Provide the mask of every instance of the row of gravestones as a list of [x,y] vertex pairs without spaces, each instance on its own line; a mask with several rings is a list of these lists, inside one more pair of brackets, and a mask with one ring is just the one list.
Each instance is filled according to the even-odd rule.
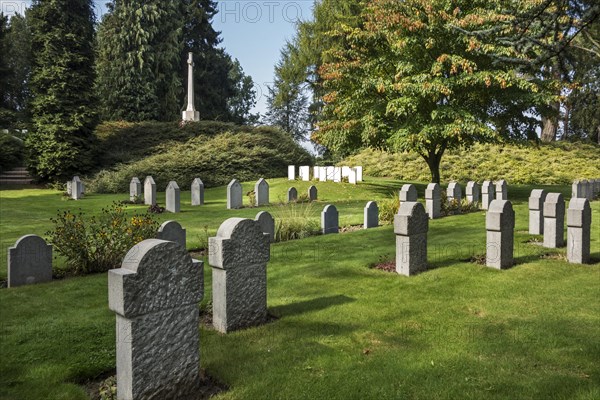
[[[529,199],[529,233],[535,235],[543,235],[543,247],[558,248],[564,246],[565,201],[561,193],[547,193],[542,189],[534,189],[531,193]],[[567,212],[567,259],[573,263],[588,263],[590,258],[591,209],[589,200],[585,198],[571,198]]]
[[[321,181],[322,182],[330,181],[337,182],[341,182],[343,178],[347,178],[350,184],[355,184],[363,181],[363,167],[361,166],[352,167],[346,166],[341,167],[327,166],[314,166],[312,169],[312,179]],[[300,166],[298,169],[298,176],[303,181],[311,181],[311,166]],[[296,166],[290,165],[288,168],[288,180],[296,180]]]
[[[241,184],[237,179],[233,179],[227,186],[227,209],[238,209],[243,207],[243,188]],[[255,184],[254,189],[255,199],[254,197],[255,206],[260,206],[269,204],[269,184],[265,179],[261,178]],[[292,202],[298,200],[298,193],[296,188],[292,187],[287,190],[287,201]],[[317,200],[318,196],[318,189],[314,186],[310,186],[308,189],[308,198],[311,202]]]
[[[394,220],[394,231],[396,235],[396,272],[409,276],[425,270],[427,265],[427,248],[428,216],[422,204],[417,202],[403,202]],[[509,200],[493,200],[490,205],[486,214],[486,266],[501,269],[510,268],[513,264],[515,214]],[[556,193],[545,194],[543,190],[534,190],[530,198],[530,233],[539,234],[542,229],[544,237],[543,246],[551,248],[562,247],[564,243],[564,227],[565,205],[562,194]],[[571,198],[567,214],[567,258],[570,263],[587,264],[590,259],[591,208],[588,199]]]
[[[8,287],[15,287],[25,285],[47,282],[52,281],[52,252],[53,246],[46,243],[43,238],[37,235],[30,234],[24,236],[17,240],[14,246],[9,248],[8,255]],[[171,220],[165,222],[159,227],[156,237],[158,239],[176,242],[182,247],[186,248],[186,231],[178,222]],[[275,227],[275,222],[272,216],[266,211],[262,211],[257,214],[256,219],[260,226],[262,231],[269,235],[271,241],[274,241]]]
[[[180,196],[180,189],[178,185],[175,181],[170,181],[165,191],[166,210],[170,212],[176,213],[180,212],[181,197]],[[156,198],[157,194],[156,184],[152,176],[147,176],[144,181],[143,192],[144,204],[153,206],[157,204]],[[204,184],[199,178],[195,178],[191,185],[191,206],[199,206],[204,204]],[[136,201],[142,197],[142,184],[138,178],[134,177],[130,182],[130,201]]]
[[600,179],[591,179],[589,180],[577,180],[573,182],[572,187],[572,198],[583,198],[587,199],[591,201],[600,195]]
[[[469,203],[480,203],[480,208],[484,210],[488,209],[489,205],[494,199],[503,200],[508,200],[508,186],[505,180],[494,182],[485,180],[481,186],[476,181],[468,181],[466,188],[466,198]],[[441,186],[436,183],[432,183],[427,186],[425,193],[425,205],[426,211],[430,219],[435,219],[441,217]],[[418,201],[417,188],[411,184],[404,184],[399,193],[400,203]],[[459,183],[455,182],[450,182],[447,188],[446,195],[449,202],[455,201],[459,203],[462,201],[462,189]]]
[[[203,263],[191,259],[181,242],[151,239],[142,242],[132,248],[125,257],[121,268],[109,271],[109,308],[116,313],[117,395],[118,399],[141,398],[185,398],[199,388],[199,318],[197,307],[204,295]],[[269,259],[271,238],[259,221],[265,215],[272,222],[269,213],[261,212],[255,220],[230,218],[219,227],[216,237],[209,238],[209,263],[212,267],[213,324],[216,330],[223,333],[264,323],[267,318],[267,263]],[[404,201],[394,219],[394,231],[396,235],[396,271],[404,275],[412,275],[427,268],[427,238],[429,219],[422,204],[417,202]],[[503,269],[513,265],[513,251],[515,216],[511,203],[506,200],[493,200],[486,216],[487,243],[486,266]],[[589,252],[590,209],[588,199],[572,199],[569,208],[569,262],[579,253]],[[560,195],[550,193],[547,197],[548,211],[543,218],[553,219],[560,210]],[[326,219],[337,217],[337,210],[329,204],[323,212]],[[169,225],[175,230],[183,229],[173,220]],[[545,225],[549,231],[556,224],[549,222]],[[371,201],[364,210],[374,208]],[[557,212],[551,212],[555,204]]]

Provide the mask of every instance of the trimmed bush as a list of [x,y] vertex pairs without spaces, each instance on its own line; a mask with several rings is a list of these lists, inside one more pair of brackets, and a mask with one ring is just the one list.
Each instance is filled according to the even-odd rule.
[[143,180],[145,176],[152,175],[159,189],[166,187],[169,181],[174,180],[184,187],[190,184],[195,177],[201,177],[206,187],[225,185],[235,178],[241,181],[255,180],[261,177],[268,178],[285,176],[289,164],[311,165],[313,160],[308,152],[292,140],[290,136],[277,129],[267,127],[251,128],[245,127],[246,131],[228,132],[209,136],[204,134],[193,138],[184,143],[171,142],[156,147],[151,155],[129,164],[120,164],[111,170],[100,171],[88,186],[90,191],[102,193],[127,193],[131,177],[136,176]]
[[195,137],[201,137],[210,138],[222,133],[252,132],[254,128],[250,126],[240,126],[230,123],[210,121],[189,122],[184,124],[177,122],[155,122],[151,121],[141,122],[134,122],[116,121],[114,122],[105,122],[96,127],[95,133],[98,143],[99,162],[102,168],[109,168],[120,163],[129,163],[157,153],[165,146],[175,143],[184,143]]
[[[526,143],[509,145],[477,144],[468,150],[455,150],[446,153],[442,159],[441,168],[441,182],[447,182],[453,180],[464,182],[471,180],[479,181],[505,179],[510,184],[569,184],[576,179],[600,176],[600,146],[589,143],[556,142],[547,144]],[[431,178],[429,169],[424,160],[414,153],[389,153],[382,151],[367,149],[345,160],[338,165],[362,165],[367,175],[378,177],[389,177],[405,181],[429,182]]]
[[24,146],[23,141],[11,135],[11,134],[2,132],[0,135],[0,172],[20,166],[23,161]]

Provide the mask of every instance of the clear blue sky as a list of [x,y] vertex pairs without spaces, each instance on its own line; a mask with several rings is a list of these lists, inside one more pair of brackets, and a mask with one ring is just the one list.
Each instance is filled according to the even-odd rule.
[[[277,1],[227,0],[217,1],[219,13],[213,19],[213,26],[217,31],[221,31],[222,45],[231,56],[239,60],[246,74],[252,76],[257,93],[257,106],[254,111],[264,113],[266,106],[265,100],[266,86],[272,82],[273,74],[273,68],[279,57],[279,52],[286,40],[293,37],[295,30],[295,23],[299,20],[306,20],[311,18],[313,0],[281,0]],[[11,15],[15,12],[23,13],[25,8],[30,4],[30,0],[20,0],[10,1],[0,0],[0,10],[6,14]],[[105,10],[106,0],[95,0],[96,15],[100,19]]]

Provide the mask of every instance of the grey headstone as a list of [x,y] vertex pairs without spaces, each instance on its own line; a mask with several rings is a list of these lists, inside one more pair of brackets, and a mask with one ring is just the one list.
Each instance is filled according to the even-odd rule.
[[233,179],[227,186],[227,209],[237,209],[242,208],[243,204],[242,191],[242,186],[237,179]]
[[425,194],[426,211],[430,219],[435,219],[441,217],[441,189],[439,184],[435,183],[429,183],[426,189]]
[[261,211],[256,215],[255,219],[259,224],[263,233],[269,234],[270,241],[274,243],[275,235],[275,223],[274,219],[271,214],[265,211]]
[[200,178],[195,178],[192,183],[191,188],[191,206],[197,206],[204,205],[204,185]]
[[572,198],[585,198],[585,195],[583,185],[581,180],[575,180],[572,185]]
[[310,186],[308,189],[308,196],[310,200],[310,201],[314,201],[318,199],[318,191],[316,187],[314,186]]
[[499,200],[508,200],[508,196],[507,191],[508,188],[507,183],[505,180],[500,180],[495,183],[496,188],[496,199]]
[[450,182],[447,189],[447,198],[449,202],[455,200],[459,203],[461,202],[462,198],[462,190],[460,184],[456,182]]
[[589,185],[589,181],[585,179],[584,178],[581,182],[582,190],[582,197],[580,198],[590,199]]
[[193,262],[186,249],[173,242],[150,239],[141,242],[132,248],[124,258],[121,268],[108,271],[109,308],[116,313],[116,347],[117,399],[172,399],[187,398],[200,388],[199,319],[198,304],[203,298],[203,262]]
[[180,189],[175,181],[170,181],[166,189],[166,204],[165,209],[170,212],[175,213],[180,213]]
[[379,211],[377,203],[374,201],[369,201],[366,205],[364,209],[364,229],[374,228],[379,226]]
[[481,195],[481,209],[486,210],[488,209],[490,204],[495,198],[495,185],[490,181],[484,181],[481,188],[482,197]]
[[310,181],[310,166],[300,166],[299,169],[299,175],[301,180],[304,181]]
[[564,229],[565,203],[562,194],[558,193],[549,193],[546,197],[543,208],[544,226],[544,234],[543,247],[554,248],[562,247],[564,244]]
[[339,215],[337,210],[334,205],[326,205],[323,210],[321,214],[321,225],[322,233],[324,234],[339,233]]
[[293,187],[292,187],[288,189],[287,194],[287,200],[288,202],[292,202],[297,201],[298,197],[297,189]]
[[254,190],[255,190],[255,196],[256,206],[260,206],[269,204],[269,185],[265,179],[261,178],[256,182]]
[[394,216],[394,232],[396,235],[396,272],[401,275],[410,276],[427,269],[427,248],[428,216],[422,204],[417,202],[405,202],[400,205],[399,213]]
[[289,165],[288,168],[288,180],[295,180],[295,166],[293,165]]
[[83,184],[78,176],[74,176],[72,180],[71,193],[71,198],[75,200],[78,200],[82,198],[84,194],[84,188]]
[[466,190],[466,197],[468,202],[472,204],[474,203],[478,203],[480,200],[480,188],[478,183],[474,181],[470,181],[467,183]]
[[142,186],[140,181],[137,177],[133,177],[130,182],[130,201],[134,202],[132,201],[140,200],[142,195]]
[[418,198],[417,190],[415,186],[411,184],[404,184],[401,189],[399,193],[400,202],[415,202],[419,199]]
[[212,267],[213,297],[213,324],[216,330],[223,333],[263,323],[267,316],[267,264],[270,254],[270,236],[262,231],[260,224],[254,220],[238,218],[230,218],[221,224],[216,237],[209,238],[209,262]]
[[511,202],[506,200],[493,200],[486,214],[486,228],[487,232],[486,255],[486,266],[498,269],[505,269],[513,266],[514,231],[515,221],[515,214],[513,210]]
[[529,234],[535,235],[539,235],[543,234],[544,230],[543,207],[545,200],[547,194],[545,190],[541,189],[534,189],[531,193],[529,199]]
[[567,258],[570,263],[584,264],[590,262],[591,230],[592,217],[590,204],[587,199],[574,198],[569,203],[569,207],[567,211]]
[[186,231],[177,221],[171,220],[169,221],[165,221],[159,228],[157,235],[157,239],[174,242],[178,244],[184,248],[186,248]]
[[14,287],[52,281],[52,245],[48,245],[43,238],[36,235],[25,235],[16,241],[15,245],[8,250],[8,287]]
[[156,195],[156,184],[152,177],[153,176],[148,176],[145,178],[144,185],[144,204],[149,205],[153,205],[157,204]]

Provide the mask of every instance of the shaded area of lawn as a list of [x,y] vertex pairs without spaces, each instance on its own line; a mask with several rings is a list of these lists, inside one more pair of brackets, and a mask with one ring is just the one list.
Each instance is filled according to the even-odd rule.
[[[499,272],[467,261],[472,255],[485,254],[485,217],[483,211],[431,221],[428,245],[431,270],[409,278],[370,268],[383,258],[394,259],[395,241],[392,226],[273,244],[268,269],[268,303],[270,313],[279,318],[269,324],[224,335],[202,326],[201,335],[201,363],[208,373],[231,388],[215,399],[313,398],[334,399],[458,399],[597,399],[600,395],[600,263],[585,266],[571,265],[560,259],[566,249],[549,250],[527,242],[527,203],[530,187],[512,189],[516,215],[515,255],[520,264],[509,270]],[[0,357],[0,399],[86,399],[84,390],[78,383],[115,369],[115,316],[108,310],[106,273],[13,289],[0,290]],[[176,217],[189,231],[200,232],[204,223],[212,235],[222,221],[231,216],[254,216],[259,209],[225,211],[224,188],[207,191],[208,207],[193,209],[184,203],[184,212]],[[367,184],[356,188],[331,184],[318,188],[324,200],[316,208],[319,213],[324,202],[340,199],[353,197],[338,204],[348,221],[362,222],[362,208],[367,201],[388,196]],[[27,194],[26,203],[41,197],[47,200],[30,211],[35,215],[53,214],[57,204],[62,204],[57,193]],[[600,202],[593,203],[592,256],[600,261]],[[3,216],[12,217],[4,202],[12,197],[5,192],[2,196],[2,241],[6,227],[14,236],[22,233],[16,215],[8,227]],[[91,196],[81,203],[82,207],[99,208],[122,196]],[[211,296],[211,269],[205,264],[205,298],[201,307],[208,307]],[[273,201],[291,185],[279,179],[271,184]],[[387,180],[380,184],[395,190],[401,183]],[[27,221],[25,228],[46,229]],[[293,182],[301,192],[308,183]],[[29,220],[24,212],[19,218]]]

